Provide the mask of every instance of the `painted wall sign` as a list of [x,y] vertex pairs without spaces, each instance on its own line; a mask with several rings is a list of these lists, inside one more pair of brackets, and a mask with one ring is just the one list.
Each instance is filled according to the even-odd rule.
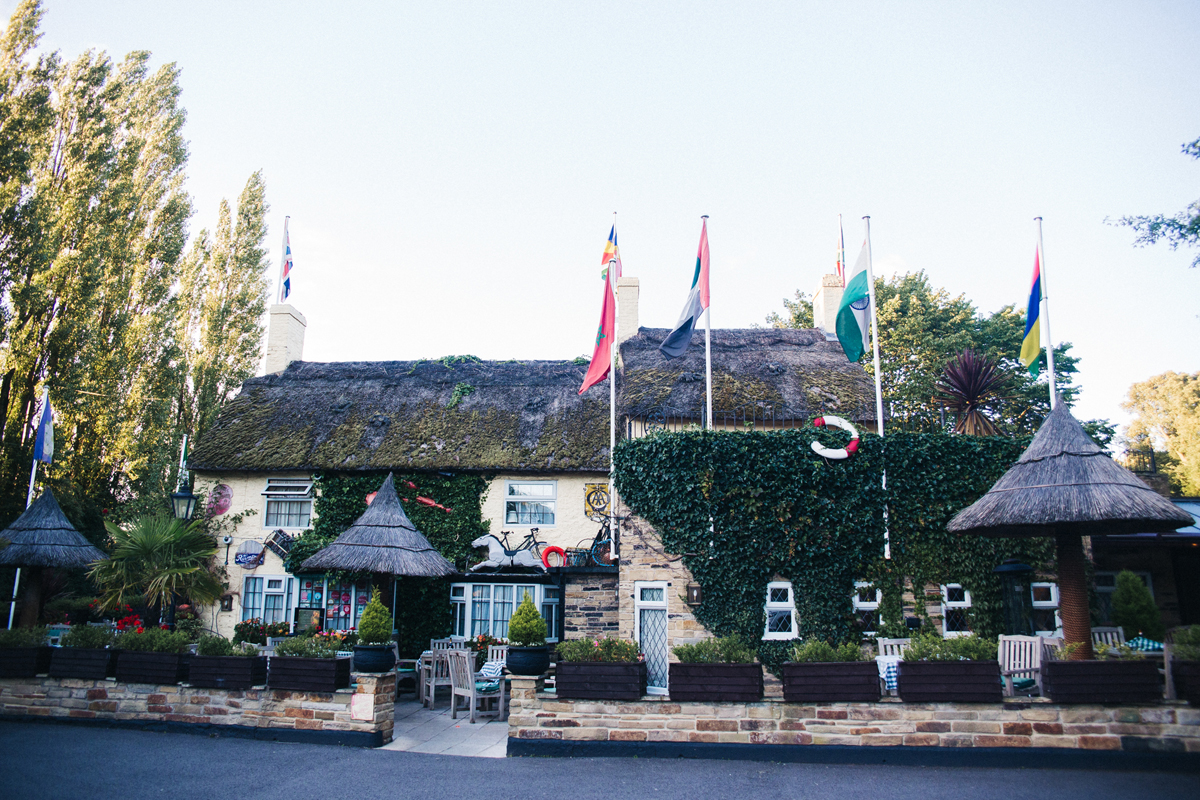
[[230,510],[232,503],[232,489],[229,485],[223,484],[217,484],[212,489],[208,497],[207,510],[207,514],[210,518],[222,515],[226,513]]

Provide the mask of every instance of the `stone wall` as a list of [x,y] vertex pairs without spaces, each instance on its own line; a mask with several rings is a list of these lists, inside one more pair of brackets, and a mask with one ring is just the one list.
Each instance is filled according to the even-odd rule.
[[[681,556],[667,554],[657,533],[649,523],[634,515],[623,524],[620,537],[619,634],[622,638],[633,639],[635,626],[635,588],[638,581],[666,581],[668,653],[676,644],[695,642],[712,636],[697,620],[686,602],[686,587],[692,580],[692,574],[684,565]],[[630,513],[628,507],[621,506],[620,514]]]
[[563,610],[564,638],[571,639],[619,635],[618,576],[614,574],[569,574],[565,580]]
[[351,688],[332,693],[310,693],[259,688],[248,690],[200,689],[185,684],[169,685],[121,683],[111,680],[54,679],[45,676],[26,679],[0,679],[0,717],[38,717],[138,723],[168,723],[262,729],[264,734],[279,731],[325,732],[328,736],[311,736],[316,740],[326,738],[335,742],[343,732],[345,741],[381,745],[391,741],[394,720],[395,674],[354,674]]
[[535,679],[513,678],[509,726],[510,739],[582,741],[728,743],[810,746],[833,745],[865,746],[1059,748],[1200,753],[1200,710],[1179,703],[1150,706],[1058,705],[1032,698],[1011,699],[999,704],[924,704],[893,701],[807,705],[768,700],[754,703],[681,703],[649,696],[633,703],[563,700],[538,691]]

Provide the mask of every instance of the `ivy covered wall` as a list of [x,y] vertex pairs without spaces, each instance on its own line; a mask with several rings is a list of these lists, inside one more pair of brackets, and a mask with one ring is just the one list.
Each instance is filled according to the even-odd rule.
[[[618,490],[625,504],[657,528],[667,553],[678,554],[703,588],[703,602],[694,610],[698,619],[715,635],[737,634],[760,650],[760,658],[770,665],[785,659],[790,643],[763,642],[765,585],[777,575],[794,583],[801,638],[817,637],[838,643],[855,637],[851,598],[855,580],[869,579],[882,589],[884,618],[899,624],[905,577],[911,578],[917,594],[916,613],[924,615],[923,585],[958,581],[973,593],[972,626],[983,635],[994,635],[1001,630],[1000,586],[990,570],[1013,555],[1041,569],[1051,568],[1052,546],[1044,539],[992,539],[951,536],[944,527],[953,514],[982,495],[1018,457],[1030,440],[925,434],[863,435],[858,453],[843,461],[827,461],[811,451],[815,428],[770,433],[697,431],[661,434],[620,443],[615,453]],[[824,446],[841,447],[850,437],[842,430],[819,432]],[[885,507],[893,559],[883,560]],[[886,468],[887,491],[881,480]]]

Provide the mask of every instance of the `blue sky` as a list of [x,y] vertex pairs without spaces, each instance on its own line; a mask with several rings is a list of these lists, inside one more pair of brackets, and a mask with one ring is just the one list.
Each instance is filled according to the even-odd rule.
[[1167,370],[1200,371],[1200,271],[1187,268],[1194,252],[1133,248],[1130,231],[1105,225],[1105,217],[1180,210],[1200,196],[1200,164],[1180,154],[1180,144],[1200,137],[1195,78],[1200,72],[1200,3],[371,3],[95,2],[48,0],[43,44],[71,58],[92,47],[119,57],[136,48],[181,67],[190,154],[188,187],[197,205],[192,231],[214,224],[220,197],[236,198],[251,172],[263,168],[271,207],[269,244],[277,264],[284,216],[288,214],[295,261],[293,302],[309,319],[305,355],[310,360],[408,359],[470,353],[485,358],[567,358],[590,352],[600,309],[599,258],[615,210],[626,272],[642,279],[641,325],[672,326],[690,284],[701,214],[709,214],[714,327],[758,324],[798,288],[811,293],[833,265],[838,213],[844,215],[850,261],[862,240],[860,216],[870,213],[877,274],[925,269],[933,283],[989,312],[1025,300],[1034,252],[1034,216],[1043,216],[1052,333],[1081,357],[1079,416],[1126,420],[1119,406],[1130,384]]

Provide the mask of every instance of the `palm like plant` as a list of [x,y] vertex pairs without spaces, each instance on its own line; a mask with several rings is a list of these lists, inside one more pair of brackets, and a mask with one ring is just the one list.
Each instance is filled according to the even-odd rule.
[[112,608],[136,598],[144,600],[147,605],[161,609],[168,607],[176,597],[186,597],[195,602],[210,603],[219,599],[225,587],[219,576],[210,568],[218,548],[215,539],[205,531],[201,521],[186,522],[167,516],[146,516],[138,519],[126,529],[107,522],[106,527],[113,541],[110,559],[94,563],[89,574],[102,588],[103,607]]
[[956,416],[955,433],[984,436],[996,435],[1000,432],[985,413],[984,408],[988,402],[1002,398],[1000,391],[1009,379],[996,362],[967,349],[961,353],[945,367],[943,374],[935,385],[935,393],[932,400],[951,410]]

